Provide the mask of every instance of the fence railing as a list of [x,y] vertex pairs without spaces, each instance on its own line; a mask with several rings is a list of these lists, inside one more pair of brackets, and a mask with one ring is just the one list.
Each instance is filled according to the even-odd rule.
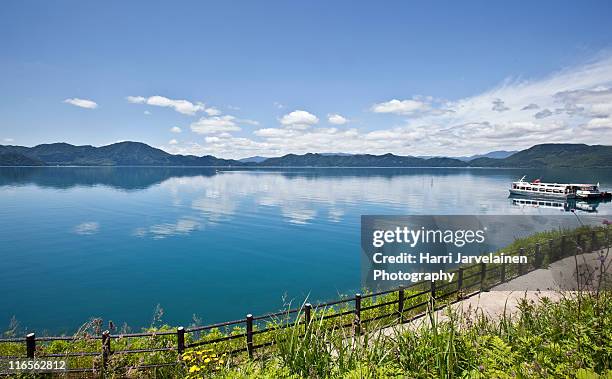
[[[571,236],[562,235],[558,238],[519,249],[506,255],[522,255],[528,257],[528,263],[518,264],[503,263],[493,264],[480,263],[454,269],[456,280],[440,284],[433,282],[422,282],[383,291],[368,293],[314,305],[307,302],[299,307],[259,316],[248,314],[242,319],[201,326],[187,328],[180,326],[175,330],[137,333],[113,334],[107,330],[96,336],[90,336],[87,340],[99,341],[99,350],[55,353],[46,353],[40,344],[56,341],[71,343],[83,340],[82,336],[47,336],[37,337],[35,333],[29,333],[25,337],[0,339],[0,344],[12,343],[25,344],[25,355],[0,356],[0,359],[66,358],[73,357],[97,357],[101,360],[97,367],[71,367],[68,372],[103,371],[112,356],[127,354],[139,354],[157,352],[176,352],[175,359],[169,362],[131,366],[125,369],[150,369],[181,364],[180,357],[187,349],[232,341],[243,340],[243,345],[224,352],[230,355],[245,352],[252,358],[256,350],[273,345],[273,340],[256,343],[256,336],[300,325],[309,325],[316,316],[318,320],[341,319],[333,327],[352,328],[353,335],[360,336],[371,322],[387,319],[389,323],[377,325],[383,327],[410,322],[426,314],[427,307],[440,308],[474,295],[543,267],[548,264],[579,252],[595,251],[610,246],[607,229],[590,229],[585,233],[577,233]],[[162,337],[174,341],[171,346],[131,349],[113,350],[113,342],[121,339],[142,338],[156,339]],[[206,332],[230,327],[241,329],[237,332],[228,333],[211,339],[185,338]],[[388,311],[366,318],[368,312],[380,309]],[[341,318],[351,318],[347,323]],[[279,318],[285,322],[278,323]],[[447,301],[440,304],[441,299]]]

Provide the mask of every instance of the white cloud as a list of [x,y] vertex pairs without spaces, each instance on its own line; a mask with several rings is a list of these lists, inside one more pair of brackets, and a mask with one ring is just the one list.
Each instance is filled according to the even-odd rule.
[[73,229],[74,233],[82,235],[90,235],[98,233],[100,227],[98,222],[84,222],[78,225]]
[[145,104],[153,106],[166,107],[174,109],[176,112],[187,115],[194,115],[198,112],[211,110],[211,112],[215,112],[215,108],[206,108],[204,104],[200,102],[195,103],[185,100],[178,100],[156,95],[147,98],[140,96],[129,96],[126,98],[128,102],[136,104]]
[[392,99],[392,100],[385,102],[376,104],[372,106],[371,110],[376,113],[390,113],[403,115],[407,115],[422,111],[426,111],[431,107],[425,102],[418,100],[411,99],[405,100]]
[[505,105],[505,104],[503,100],[499,99],[494,99],[492,102],[492,110],[498,112],[503,112],[511,109]]
[[581,114],[590,117],[606,117],[612,113],[612,88],[598,87],[590,90],[586,89],[559,92],[554,97],[564,106],[556,111],[571,114]]
[[168,144],[173,145],[179,144],[177,143],[179,142],[175,139],[171,139],[168,143]]
[[531,103],[520,109],[523,110],[533,110],[541,108],[537,105],[538,104]]
[[212,134],[224,132],[238,131],[242,129],[236,124],[235,116],[227,115],[222,116],[203,117],[198,120],[190,125],[192,131],[201,134]]
[[181,133],[182,131],[182,129],[180,127],[176,126],[173,127],[169,130],[174,133]]
[[222,112],[218,109],[214,107],[210,107],[206,109],[205,108],[205,112],[210,116],[217,116],[222,114]]
[[13,138],[4,138],[3,141],[7,143],[11,143],[15,141],[14,140]]
[[260,123],[258,121],[247,119],[237,119],[236,121],[241,124],[245,124],[249,125],[258,126]]
[[295,129],[306,129],[313,125],[317,124],[319,121],[318,117],[306,111],[300,110],[296,110],[283,116],[279,121],[283,126]]
[[595,118],[590,120],[584,127],[589,130],[604,131],[608,132],[608,133],[612,131],[612,119],[611,117],[607,117],[605,118]]
[[143,112],[145,115],[149,115],[152,113],[150,111],[146,110]]
[[554,114],[548,109],[544,109],[534,114],[534,116],[536,119],[540,119],[548,117]]
[[73,105],[79,107],[87,109],[94,109],[98,107],[97,103],[91,100],[86,99],[74,98],[69,98],[62,101],[65,103]]
[[328,117],[328,122],[335,125],[342,125],[348,123],[349,121],[348,119],[339,114],[329,114]]
[[145,97],[139,96],[127,96],[126,98],[129,103],[139,104],[143,104],[146,103],[147,99]]
[[296,135],[296,132],[292,130],[279,128],[265,128],[254,131],[254,134],[261,137],[271,138],[286,137],[290,137]]
[[164,107],[169,107],[180,113],[188,115],[193,115],[197,112],[205,110],[205,106],[201,103],[193,103],[186,100],[177,100],[171,99],[161,96],[152,96],[147,99],[147,104],[150,105]]

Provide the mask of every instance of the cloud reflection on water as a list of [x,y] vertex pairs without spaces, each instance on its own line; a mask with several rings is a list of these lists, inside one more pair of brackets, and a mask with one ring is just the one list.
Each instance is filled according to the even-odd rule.
[[317,175],[276,172],[244,171],[230,171],[211,176],[201,176],[169,178],[158,186],[172,195],[172,204],[178,207],[188,204],[194,213],[190,213],[191,223],[186,227],[178,227],[184,217],[175,224],[167,223],[146,228],[137,234],[162,238],[173,235],[186,235],[199,229],[203,225],[213,225],[234,220],[235,218],[258,212],[260,207],[276,209],[276,215],[291,225],[300,226],[308,225],[319,219],[340,224],[351,209],[383,206],[396,214],[457,213],[473,213],[475,209],[487,214],[498,208],[491,204],[491,191],[502,201],[506,201],[507,191],[500,178],[485,178],[487,184],[483,185],[483,177],[474,178],[469,172],[455,172],[451,175],[437,173],[424,173],[420,175],[373,176]]
[[133,231],[133,235],[137,237],[143,237],[150,236],[154,239],[161,239],[172,236],[183,235],[187,235],[197,230],[201,227],[201,223],[193,219],[185,218],[181,218],[175,223],[167,223],[152,225],[148,229],[143,227],[137,228]]
[[[509,202],[507,189],[510,182],[523,174],[559,181],[574,179],[583,181],[602,180],[602,186],[607,189],[612,182],[610,172],[587,172],[583,173],[559,171],[539,172],[524,170],[426,169],[330,169],[244,170],[177,169],[176,177],[168,168],[118,168],[112,170],[119,176],[113,176],[104,169],[102,177],[94,180],[93,169],[35,170],[28,175],[16,175],[12,172],[7,173],[5,191],[29,181],[45,188],[82,188],[84,183],[104,182],[100,189],[112,188],[114,201],[123,197],[127,201],[123,220],[133,236],[160,239],[176,236],[185,236],[221,224],[243,229],[242,223],[280,220],[288,227],[303,227],[317,223],[344,223],[349,216],[354,224],[361,214],[521,214],[548,211],[514,206]],[[87,221],[72,228],[74,234],[91,235],[99,232],[100,224],[94,221]],[[129,218],[131,212],[140,212],[141,218],[135,222]],[[138,190],[140,179],[150,185]],[[55,174],[66,174],[62,183]],[[129,201],[137,201],[135,208]]]
[[73,232],[80,235],[91,235],[95,234],[99,232],[100,226],[98,222],[90,221],[88,222],[84,222],[74,227]]

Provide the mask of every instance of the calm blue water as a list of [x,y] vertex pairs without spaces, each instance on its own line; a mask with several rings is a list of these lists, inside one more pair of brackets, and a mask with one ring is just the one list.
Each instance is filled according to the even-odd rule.
[[[13,315],[23,326],[35,331],[70,332],[93,316],[119,324],[125,322],[136,329],[150,324],[154,308],[159,303],[164,310],[163,320],[172,325],[189,325],[195,313],[205,323],[242,318],[247,313],[259,314],[282,309],[287,302],[301,303],[307,295],[311,301],[326,300],[355,291],[360,285],[359,251],[360,215],[365,214],[508,214],[558,213],[564,210],[515,205],[508,197],[508,184],[526,173],[531,178],[540,177],[545,181],[601,182],[602,187],[612,189],[612,170],[560,170],[556,171],[475,169],[314,169],[219,171],[203,168],[0,168],[0,329],[5,329]],[[581,209],[612,213],[610,203],[576,205]]]

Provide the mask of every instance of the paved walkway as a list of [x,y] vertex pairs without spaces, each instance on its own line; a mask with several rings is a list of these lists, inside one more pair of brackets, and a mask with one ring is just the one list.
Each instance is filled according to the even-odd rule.
[[[604,256],[604,266],[608,267],[608,272],[612,272],[612,252],[606,257],[605,251],[580,255],[576,258],[572,256],[552,263],[545,269],[539,269],[500,285],[493,287],[489,292],[483,292],[451,305],[452,310],[459,313],[465,321],[472,320],[477,316],[483,315],[493,320],[499,320],[504,314],[512,317],[517,315],[519,311],[518,305],[522,299],[538,302],[545,297],[553,301],[557,301],[570,294],[577,289],[576,272],[589,273],[594,279],[602,261],[600,256]],[[405,328],[415,329],[424,324],[429,324],[429,317],[423,317],[406,324],[390,327],[383,330],[383,334],[392,334]],[[448,307],[435,312],[435,316],[438,321],[448,320]]]

